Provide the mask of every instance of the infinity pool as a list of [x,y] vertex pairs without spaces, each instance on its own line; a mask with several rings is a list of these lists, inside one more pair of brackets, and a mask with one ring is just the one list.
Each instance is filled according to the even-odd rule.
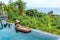
[[[25,33],[19,32],[17,34],[14,28],[16,27],[13,25],[12,24],[10,28],[9,29],[7,25],[7,28],[4,28],[0,30],[0,40],[57,40],[59,38],[54,36],[49,35],[39,32],[33,30],[29,33]],[[0,27],[1,29],[1,25]]]

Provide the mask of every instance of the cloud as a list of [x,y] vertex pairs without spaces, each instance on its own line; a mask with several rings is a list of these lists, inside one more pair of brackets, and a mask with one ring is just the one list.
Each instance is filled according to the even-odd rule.
[[28,3],[27,4],[26,6],[29,7],[60,7],[60,0],[22,0]]
[[[22,0],[27,3],[26,6],[29,7],[59,7],[60,9],[60,0]],[[5,2],[5,4],[8,4],[9,0],[0,0],[1,1]],[[12,0],[14,1],[16,0]]]
[[9,0],[0,0],[1,1],[5,3],[6,4],[8,4]]
[[[10,0],[0,0],[1,1],[5,3],[6,4],[8,4]],[[16,0],[12,0],[14,1]]]

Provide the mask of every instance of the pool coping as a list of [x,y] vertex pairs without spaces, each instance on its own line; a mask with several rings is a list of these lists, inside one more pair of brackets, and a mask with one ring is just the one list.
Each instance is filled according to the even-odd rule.
[[32,29],[32,30],[37,32],[46,34],[47,35],[54,36],[60,38],[60,36],[58,35],[57,35],[50,33],[39,30],[35,29]]

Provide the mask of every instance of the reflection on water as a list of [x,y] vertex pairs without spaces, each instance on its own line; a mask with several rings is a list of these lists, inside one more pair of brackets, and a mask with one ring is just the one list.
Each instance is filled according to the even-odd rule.
[[9,29],[12,24],[6,23],[7,24],[0,23],[0,30],[7,27],[8,27]]

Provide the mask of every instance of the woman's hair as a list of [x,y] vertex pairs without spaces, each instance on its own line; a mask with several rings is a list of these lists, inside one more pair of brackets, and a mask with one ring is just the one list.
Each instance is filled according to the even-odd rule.
[[15,25],[18,24],[20,23],[15,23]]

